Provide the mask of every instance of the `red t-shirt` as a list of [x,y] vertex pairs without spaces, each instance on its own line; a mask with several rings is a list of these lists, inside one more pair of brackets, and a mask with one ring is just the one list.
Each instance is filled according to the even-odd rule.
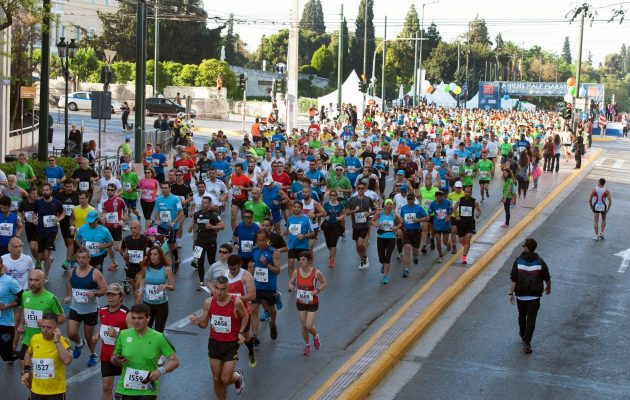
[[[276,182],[280,183],[284,187],[290,187],[292,183],[291,179],[287,173],[283,172],[279,173],[273,172],[272,175],[272,179]],[[282,191],[286,193],[286,189]]]
[[123,304],[120,309],[115,312],[110,312],[108,305],[99,309],[99,318],[101,325],[99,335],[102,341],[100,360],[103,361],[109,362],[113,353],[115,345],[115,338],[110,337],[107,333],[109,326],[114,327],[119,332],[122,330],[127,329],[126,318],[128,310]]
[[212,297],[208,316],[210,323],[210,338],[217,341],[224,342],[233,342],[238,341],[238,333],[240,329],[240,321],[242,320],[235,315],[235,303],[236,295],[230,295],[230,299],[228,303],[222,306],[219,305],[216,297]]
[[104,226],[108,228],[117,228],[122,226],[122,216],[126,206],[125,201],[118,197],[113,197],[113,198],[105,200],[102,205],[102,210],[105,214]]
[[243,188],[251,186],[251,180],[246,174],[242,173],[241,175],[233,174],[231,178],[231,182],[233,191],[233,198],[239,200],[246,200],[248,197],[247,192]]
[[174,168],[181,169],[184,173],[183,180],[186,181],[191,181],[192,179],[192,175],[190,171],[194,169],[195,165],[194,161],[190,158],[183,159],[179,158],[174,164]]

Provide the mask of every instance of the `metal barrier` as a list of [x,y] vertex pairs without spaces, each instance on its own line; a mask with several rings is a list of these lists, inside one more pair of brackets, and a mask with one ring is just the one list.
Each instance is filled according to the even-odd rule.
[[95,160],[89,164],[91,168],[95,170],[95,171],[99,176],[103,176],[103,169],[108,165],[112,170],[112,174],[115,176],[120,176],[121,171],[120,168],[120,158],[116,155],[110,156],[100,157]]

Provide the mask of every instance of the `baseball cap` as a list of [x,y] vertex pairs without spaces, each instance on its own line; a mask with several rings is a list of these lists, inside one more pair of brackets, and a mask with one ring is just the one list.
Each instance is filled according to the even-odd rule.
[[462,188],[463,186],[461,181],[457,181],[456,183],[455,181],[454,187],[457,188]]
[[440,190],[438,190],[434,193],[437,195],[439,194],[440,195],[444,195],[444,192]]
[[402,184],[404,185],[401,185],[400,190],[402,192],[406,192],[408,190],[408,186],[406,184]]
[[268,185],[275,184],[275,183],[272,177],[271,176],[267,176],[264,180],[264,185]]
[[397,158],[402,159],[406,159],[406,155],[404,154],[402,154]]
[[93,210],[89,212],[86,217],[85,220],[87,223],[91,223],[95,222],[98,218],[98,212],[94,210]]
[[106,294],[123,294],[123,290],[122,286],[118,283],[112,283],[107,286]]
[[121,170],[128,170],[129,168],[129,164],[127,163],[122,163],[121,166]]
[[397,175],[405,175],[405,174],[404,170],[398,170],[397,173]]
[[376,157],[378,159],[382,159],[382,155],[381,154],[377,154]]

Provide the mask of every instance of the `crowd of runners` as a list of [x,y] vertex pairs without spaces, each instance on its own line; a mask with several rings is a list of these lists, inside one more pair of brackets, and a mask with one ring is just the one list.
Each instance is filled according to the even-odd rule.
[[[355,266],[360,272],[379,265],[383,286],[396,275],[407,279],[414,265],[440,263],[453,254],[464,264],[481,212],[494,212],[501,203],[505,211],[504,230],[510,227],[510,209],[538,187],[538,178],[544,173],[557,173],[561,162],[583,156],[586,131],[573,132],[557,113],[449,110],[425,106],[382,113],[370,110],[361,121],[348,114],[287,132],[278,129],[245,137],[240,147],[230,143],[221,131],[199,150],[192,142],[170,154],[163,154],[159,144],[148,144],[139,165],[125,163],[97,174],[85,158],[69,176],[51,155],[43,177],[37,177],[23,154],[19,156],[15,175],[6,176],[0,199],[0,350],[2,360],[21,364],[21,381],[31,390],[31,399],[65,399],[66,387],[65,367],[88,351],[87,368],[100,364],[103,398],[156,399],[160,377],[185,364],[164,332],[169,312],[169,292],[176,291],[177,275],[184,258],[190,256],[198,278],[197,290],[209,292],[201,314],[190,315],[190,323],[209,330],[208,353],[216,397],[224,400],[231,384],[239,395],[245,388],[244,373],[238,362],[240,344],[246,345],[249,369],[256,368],[256,348],[261,345],[262,322],[268,325],[270,340],[278,340],[277,317],[283,306],[283,291],[295,297],[305,356],[322,346],[315,323],[320,299],[327,287],[328,270],[339,268],[337,246],[340,240],[354,240],[357,255],[343,254],[344,260],[357,260]],[[595,215],[595,240],[604,239],[605,216],[611,205],[611,195],[601,181],[588,200]],[[63,293],[49,293],[45,285],[52,280],[67,282]],[[328,249],[327,260],[312,253],[320,235]],[[194,246],[182,249],[180,242],[186,230],[194,235]],[[283,263],[287,262],[288,287],[277,286]],[[66,248],[64,260],[52,259],[59,244]],[[113,279],[113,271],[124,267],[126,279]],[[219,231],[231,232],[232,240],[219,242]],[[367,258],[370,246],[377,248],[378,261]]]

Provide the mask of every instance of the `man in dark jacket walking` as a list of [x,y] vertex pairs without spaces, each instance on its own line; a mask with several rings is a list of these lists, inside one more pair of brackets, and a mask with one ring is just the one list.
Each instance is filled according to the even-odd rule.
[[523,343],[523,352],[526,354],[532,354],[531,342],[535,326],[536,319],[540,304],[540,298],[544,291],[548,296],[551,292],[551,280],[548,268],[545,262],[535,251],[537,247],[537,242],[532,238],[527,238],[523,244],[523,252],[515,261],[512,267],[510,276],[511,282],[510,289],[508,294],[510,303],[514,304],[516,299],[518,311],[519,333]]

